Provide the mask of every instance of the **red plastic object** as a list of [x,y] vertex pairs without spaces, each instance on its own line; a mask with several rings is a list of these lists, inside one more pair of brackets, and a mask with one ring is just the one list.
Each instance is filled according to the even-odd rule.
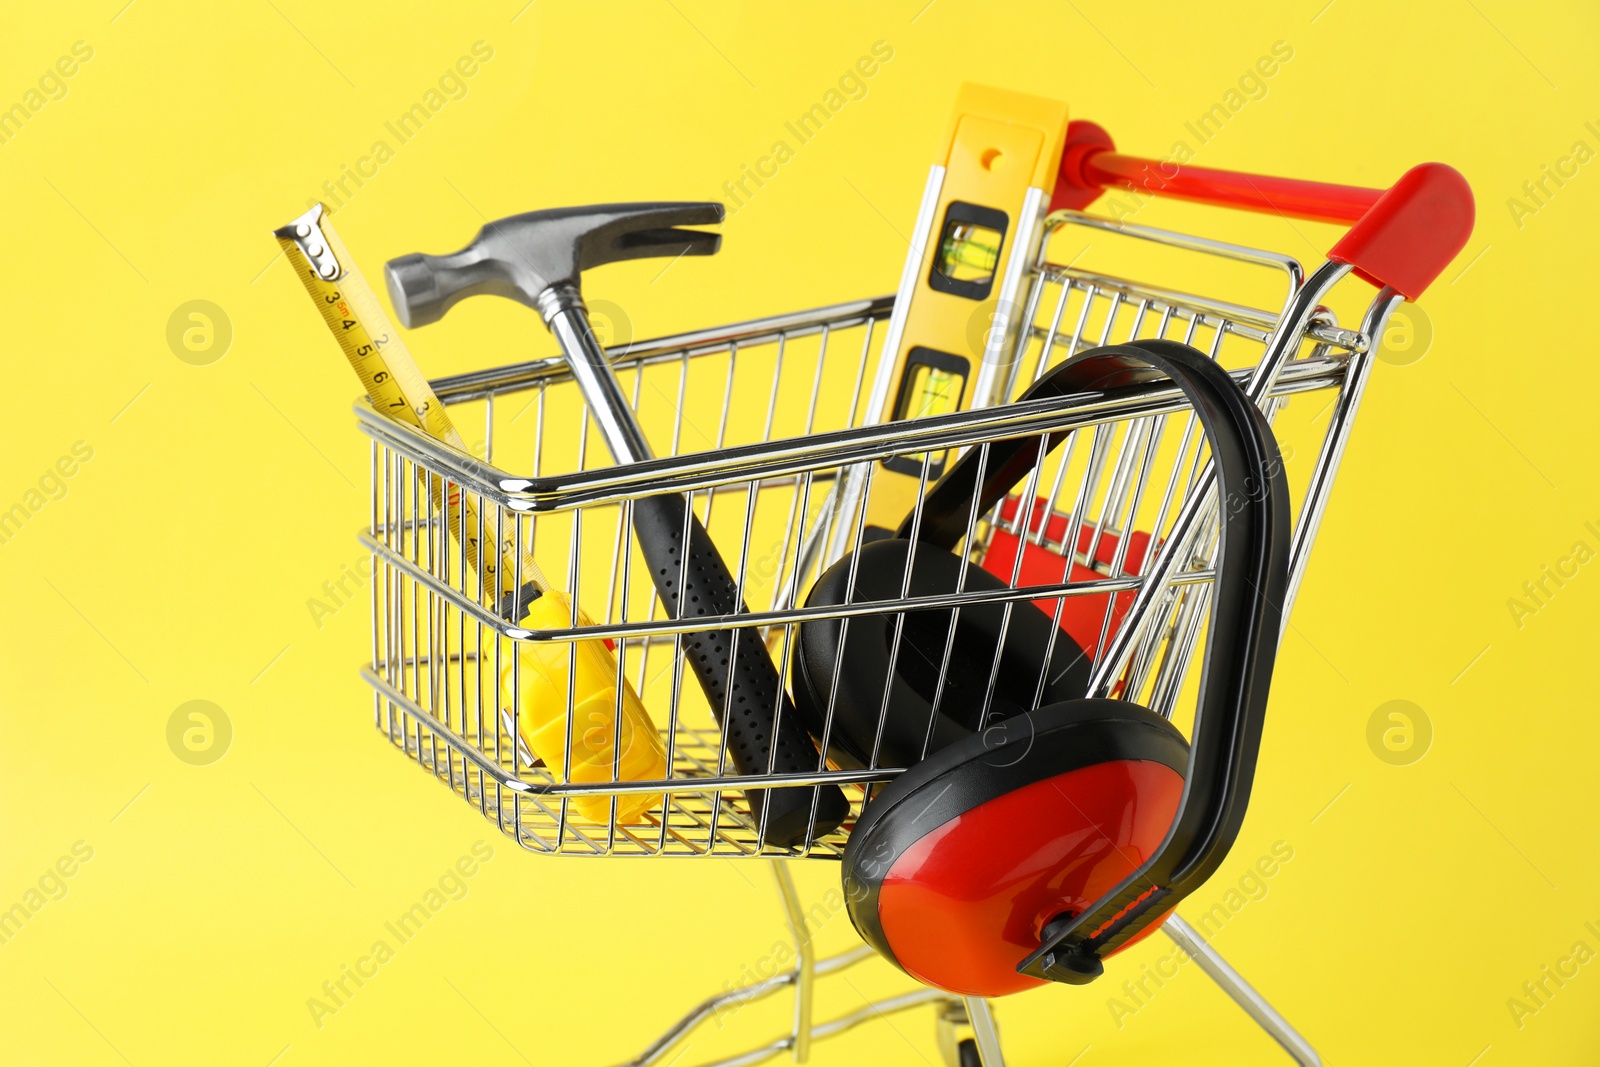
[[1083,120],[1074,120],[1069,123],[1056,185],[1053,191],[1049,211],[1064,209],[1083,210],[1092,204],[1104,191],[1103,184],[1093,183],[1083,176],[1083,167],[1088,156],[1095,153],[1114,150],[1114,143],[1109,133],[1097,124]]
[[[1032,602],[1052,618],[1058,602],[1063,603],[1060,625],[1082,650],[1092,649],[1100,639],[1108,601],[1115,597],[1109,636],[1114,635],[1136,594],[1130,589],[1120,593],[1038,599]],[[1023,559],[1017,582],[1018,586],[1059,584],[1064,581],[1081,582],[1103,578],[1105,574],[1074,561],[1069,578],[1064,576],[1064,557],[1037,544],[1028,543],[1023,546]],[[1006,583],[1011,581],[1019,537],[1000,528],[994,533],[983,567]],[[1150,540],[1150,534],[1136,530],[1130,537],[1122,572],[1137,573],[1143,564]],[[1103,532],[1092,556],[1097,563],[1108,567],[1115,558],[1119,538]],[[1045,527],[1046,539],[1059,544],[1064,543],[1068,518],[1052,512]],[[1085,522],[1080,528],[1075,549],[1080,556],[1088,553],[1095,525]],[[1046,514],[1047,500],[1037,498],[1027,528],[1036,535]],[[1001,518],[1007,522],[1014,521],[1020,499],[1012,495],[1001,504]]]
[[1427,163],[1414,167],[1401,177],[1327,254],[1331,261],[1350,264],[1356,274],[1375,286],[1391,286],[1409,300],[1415,300],[1460,252],[1472,231],[1475,213],[1473,195],[1463,175],[1442,163]]
[[1087,207],[1110,185],[1155,195],[1317,221],[1354,223],[1350,231],[1330,250],[1328,259],[1351,265],[1356,274],[1376,286],[1391,286],[1409,300],[1416,300],[1465,246],[1474,225],[1475,211],[1471,190],[1461,173],[1442,163],[1426,163],[1412,168],[1386,190],[1241,173],[1117,154],[1109,134],[1095,123],[1071,121],[1050,209]]
[[[1051,777],[987,801],[922,838],[895,861],[882,882],[877,909],[900,966],[918,978],[940,988],[969,995],[1000,996],[1046,984],[1016,971],[1017,963],[1039,947],[1043,925],[1065,912],[1082,913],[1146,860],[1161,843],[1175,817],[1184,778],[1161,762],[1117,759]],[[1156,922],[1117,951],[1155,932]],[[1071,856],[1069,865],[1052,861]]]

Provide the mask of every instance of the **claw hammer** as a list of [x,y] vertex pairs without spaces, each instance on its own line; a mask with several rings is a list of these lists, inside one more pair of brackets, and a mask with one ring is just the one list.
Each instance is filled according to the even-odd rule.
[[[385,277],[395,311],[407,328],[433,323],[467,295],[488,294],[511,298],[536,310],[555,337],[615,462],[626,465],[652,459],[652,452],[602,346],[594,336],[579,287],[582,271],[612,262],[649,257],[715,254],[721,235],[678,227],[721,223],[722,204],[655,202],[600,205],[535,211],[488,223],[464,249],[448,255],[411,254],[389,261]],[[817,773],[821,758],[801,723],[760,636],[729,628],[681,634],[680,641],[686,658],[721,725],[733,760],[741,775]],[[669,618],[747,614],[748,610],[719,551],[681,493],[638,498],[633,505],[633,528]],[[765,843],[787,849],[835,829],[849,813],[848,801],[836,785],[746,790]]]

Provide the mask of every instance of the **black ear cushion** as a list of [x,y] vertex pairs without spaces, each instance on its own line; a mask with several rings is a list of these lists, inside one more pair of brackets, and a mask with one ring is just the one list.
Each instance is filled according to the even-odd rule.
[[[1049,670],[1040,704],[1080,698],[1089,685],[1090,661],[1081,648],[1030,601],[1013,601],[1008,621],[1004,603],[968,604],[960,608],[906,612],[892,677],[889,669],[897,616],[879,614],[805,622],[800,628],[793,658],[793,687],[797,710],[812,736],[821,743],[828,705],[837,678],[834,719],[828,741],[830,759],[843,768],[865,767],[878,741],[878,767],[909,767],[924,757],[972,735],[978,726],[998,647],[1001,659],[988,721],[1019,715],[1034,705],[1034,692],[1048,655]],[[851,603],[900,598],[908,559],[911,563],[910,596],[963,592],[1005,590],[1006,583],[970,563],[963,579],[961,557],[925,542],[889,539],[866,544],[859,552]],[[846,556],[817,579],[806,606],[841,606],[850,580],[851,559]],[[956,630],[942,692],[936,688],[953,618]],[[881,740],[876,737],[888,693]]]
[[1181,732],[1166,719],[1139,705],[1111,699],[1081,699],[1044,707],[992,725],[931,755],[889,783],[869,802],[853,828],[844,853],[842,874],[853,921],[866,940],[894,960],[878,917],[877,898],[883,877],[906,850],[930,833],[987,802],[1034,783],[1092,765],[1123,759],[1159,762],[1182,775],[1187,771],[1189,747]]

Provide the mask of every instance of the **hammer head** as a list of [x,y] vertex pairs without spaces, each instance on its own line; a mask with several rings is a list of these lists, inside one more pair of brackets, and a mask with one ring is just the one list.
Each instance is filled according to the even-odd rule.
[[508,297],[534,308],[538,295],[556,285],[579,287],[581,271],[611,262],[649,257],[714,254],[720,246],[720,235],[676,227],[720,223],[724,215],[723,205],[713,202],[652,202],[551,209],[520,214],[487,224],[466,248],[449,255],[410,254],[387,262],[386,281],[394,308],[405,327],[416,327],[439,320],[459,299],[482,293]]

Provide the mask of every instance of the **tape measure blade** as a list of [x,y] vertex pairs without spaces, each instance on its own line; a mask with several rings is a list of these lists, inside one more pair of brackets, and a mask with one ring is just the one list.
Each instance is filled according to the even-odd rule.
[[[341,269],[333,279],[324,277],[287,227],[276,233],[280,244],[377,410],[467,454],[468,447],[353,260],[325,213],[308,217]],[[497,533],[458,484],[446,491],[443,477],[429,472],[427,476],[430,498],[486,589],[495,589],[497,606],[509,595],[518,595],[516,559],[521,558],[523,582],[534,581],[542,590],[546,583],[530,555],[519,551],[514,523]],[[482,541],[494,542],[495,552],[483,552]]]

